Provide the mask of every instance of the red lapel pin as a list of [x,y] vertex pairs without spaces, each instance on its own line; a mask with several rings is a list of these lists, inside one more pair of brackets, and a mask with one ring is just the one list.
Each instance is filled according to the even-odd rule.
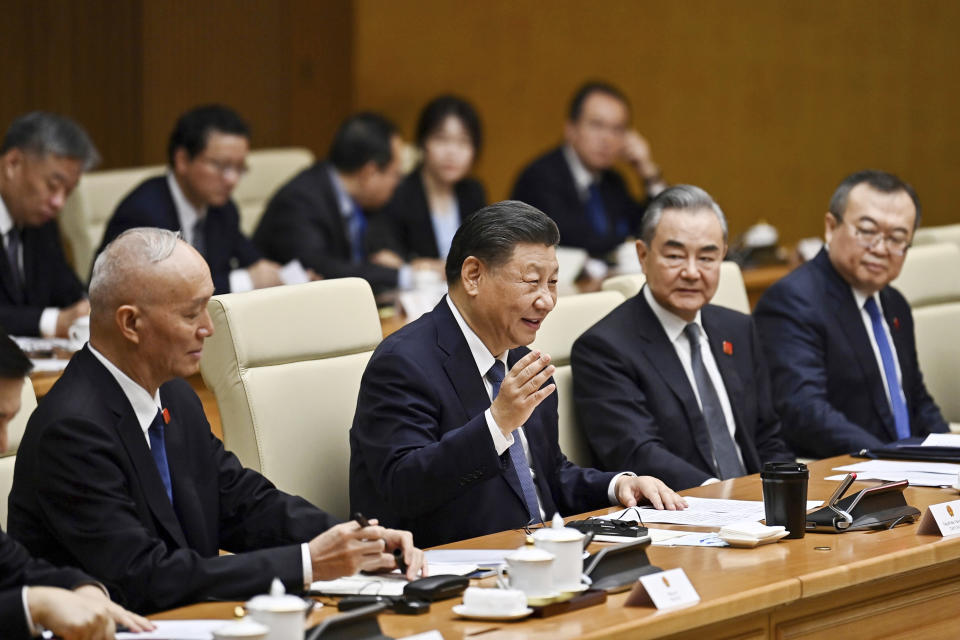
[[170,414],[169,409],[163,407],[162,412],[164,423],[165,424],[169,424],[170,420]]
[[894,317],[893,320],[893,325],[896,330],[900,330],[900,322],[898,317]]
[[722,341],[722,347],[723,353],[729,356],[733,354],[733,346],[731,342],[727,341]]

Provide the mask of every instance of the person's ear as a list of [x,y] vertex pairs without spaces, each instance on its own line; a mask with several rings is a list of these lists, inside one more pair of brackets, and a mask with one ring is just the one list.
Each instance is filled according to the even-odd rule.
[[467,295],[472,296],[478,295],[480,282],[486,271],[486,265],[480,260],[474,256],[468,256],[464,261],[461,270],[461,283]]
[[824,234],[826,245],[830,243],[834,232],[840,223],[833,213],[827,212],[825,215],[825,229]]
[[646,275],[646,270],[645,261],[649,253],[649,249],[646,244],[643,240],[638,239],[635,243],[636,247],[637,254],[641,268]]
[[174,151],[173,162],[174,166],[173,167],[175,174],[182,175],[186,173],[192,160],[189,155],[188,151],[184,147],[179,147]]
[[140,334],[142,327],[142,316],[140,310],[134,305],[122,305],[115,311],[115,320],[118,328],[122,336],[126,339],[135,344],[139,344],[141,339]]

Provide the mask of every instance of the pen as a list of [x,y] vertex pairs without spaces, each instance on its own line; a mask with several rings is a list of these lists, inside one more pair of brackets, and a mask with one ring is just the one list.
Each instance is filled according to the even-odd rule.
[[393,555],[395,559],[397,566],[402,574],[406,574],[408,567],[403,557],[403,553],[401,549],[398,548],[393,550]]
[[848,473],[840,483],[839,485],[827,502],[827,506],[833,506],[843,496],[857,476],[856,473]]
[[359,512],[353,512],[353,518],[358,524],[361,528],[365,528],[370,526],[368,520]]

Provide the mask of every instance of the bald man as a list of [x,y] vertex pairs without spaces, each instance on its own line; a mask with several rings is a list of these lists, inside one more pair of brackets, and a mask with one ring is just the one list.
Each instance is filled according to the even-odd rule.
[[[96,260],[90,285],[91,335],[88,346],[77,354],[31,418],[21,445],[10,502],[10,531],[35,554],[57,563],[78,566],[105,583],[119,600],[135,611],[152,612],[211,598],[237,600],[267,591],[272,577],[280,577],[288,591],[301,591],[314,580],[331,579],[364,570],[394,569],[393,549],[402,549],[410,579],[419,573],[423,560],[409,533],[351,522],[342,524],[301,498],[282,493],[257,472],[245,469],[211,432],[198,397],[182,378],[197,372],[204,340],[213,330],[206,306],[214,290],[208,266],[197,251],[168,230],[138,228],[119,235]],[[219,556],[220,548],[236,555]]]

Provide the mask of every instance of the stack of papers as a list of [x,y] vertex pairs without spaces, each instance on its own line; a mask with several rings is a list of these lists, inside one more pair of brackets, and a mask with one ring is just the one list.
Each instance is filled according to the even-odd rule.
[[960,448],[960,434],[956,433],[936,433],[928,435],[922,443],[922,446],[951,447]]
[[219,620],[156,620],[152,621],[156,627],[155,631],[142,633],[124,632],[119,632],[115,635],[117,640],[213,640],[212,631],[228,624],[230,620],[221,619]]
[[[643,523],[657,523],[712,527],[722,527],[726,525],[746,521],[758,521],[766,518],[763,501],[749,501],[705,498],[685,496],[688,508],[682,511],[657,510],[652,507],[630,508],[601,517],[609,519],[639,520]],[[807,510],[821,505],[822,501],[814,500],[807,502]]]
[[[937,462],[890,460],[879,459],[866,461],[833,468],[837,471],[857,473],[857,481],[867,481],[871,480],[890,482],[906,480],[913,486],[950,487],[954,485],[960,473],[960,464]],[[842,480],[844,475],[828,476],[827,480]]]

